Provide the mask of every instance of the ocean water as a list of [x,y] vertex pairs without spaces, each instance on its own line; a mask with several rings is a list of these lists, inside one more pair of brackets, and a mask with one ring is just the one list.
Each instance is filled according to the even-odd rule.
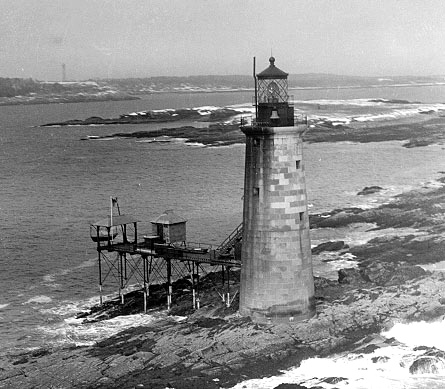
[[[129,325],[156,320],[148,315],[118,319],[98,325],[83,326],[72,317],[75,313],[98,302],[98,273],[95,247],[89,236],[89,224],[106,216],[109,211],[109,196],[117,196],[122,213],[138,216],[140,236],[150,231],[150,221],[168,208],[187,219],[187,237],[189,241],[218,244],[241,222],[244,164],[244,145],[211,148],[198,144],[187,145],[181,142],[163,143],[148,143],[129,138],[83,141],[87,135],[105,135],[167,127],[163,124],[104,126],[37,127],[44,123],[92,116],[115,117],[120,114],[150,109],[193,107],[204,105],[250,107],[251,93],[238,93],[166,94],[146,96],[143,100],[135,101],[0,107],[0,210],[2,217],[0,240],[2,270],[0,274],[0,341],[5,352],[57,344],[90,344]],[[401,147],[401,141],[362,144],[344,143],[305,144],[304,155],[310,212],[326,211],[344,206],[375,206],[404,191],[434,182],[445,169],[444,147],[440,145],[408,149]],[[313,117],[350,120],[359,117],[369,121],[382,120],[391,116],[409,117],[429,108],[442,109],[441,101],[445,101],[445,87],[422,87],[292,91],[296,108]],[[311,233],[313,245],[332,239],[345,239],[351,244],[366,241],[368,225],[335,230],[316,230]],[[355,195],[360,189],[371,184],[385,188],[381,193],[365,197]],[[335,276],[336,268],[329,269],[316,258],[315,274]],[[368,102],[375,98],[388,99],[405,99],[422,103],[408,104]],[[110,281],[106,286],[106,293],[115,293],[118,287]]]

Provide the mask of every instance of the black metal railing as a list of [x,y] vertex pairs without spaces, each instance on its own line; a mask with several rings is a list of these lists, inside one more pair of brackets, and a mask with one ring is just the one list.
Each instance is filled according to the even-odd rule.
[[[256,120],[254,115],[248,115],[241,117],[240,122],[241,127],[276,127],[276,124],[271,121],[260,121]],[[293,116],[294,121],[294,125],[307,125],[307,127],[309,123],[307,115],[301,114],[297,114]]]
[[227,238],[216,248],[217,251],[222,252],[226,252],[233,248],[236,243],[241,239],[243,231],[243,223],[240,223],[235,230],[231,232]]

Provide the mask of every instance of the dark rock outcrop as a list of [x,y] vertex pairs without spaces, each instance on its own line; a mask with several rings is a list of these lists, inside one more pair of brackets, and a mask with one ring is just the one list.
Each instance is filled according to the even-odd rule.
[[318,254],[324,251],[338,251],[349,248],[348,244],[347,246],[344,241],[329,241],[320,244],[312,249],[312,254]]
[[376,193],[382,190],[383,188],[379,186],[369,186],[371,187],[366,187],[356,194],[359,195],[368,195]]
[[409,368],[409,372],[412,374],[441,374],[445,373],[445,352],[434,348],[431,348],[413,362]]
[[360,274],[364,280],[368,281],[380,286],[384,286],[401,285],[407,282],[407,281],[425,276],[427,272],[419,266],[415,266],[403,265],[385,262],[375,262],[377,263],[372,263],[360,270]]

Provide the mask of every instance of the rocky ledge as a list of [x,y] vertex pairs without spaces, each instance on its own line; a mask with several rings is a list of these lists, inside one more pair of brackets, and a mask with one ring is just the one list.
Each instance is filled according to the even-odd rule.
[[[194,108],[155,110],[127,113],[114,118],[91,117],[84,119],[72,119],[67,121],[42,124],[41,127],[55,126],[140,124],[149,123],[176,122],[183,120],[206,122],[214,122],[206,128],[190,126],[181,126],[174,128],[164,128],[154,131],[139,131],[131,133],[113,133],[91,137],[86,139],[98,139],[120,137],[129,137],[153,139],[160,136],[175,138],[183,138],[190,142],[198,142],[206,145],[221,146],[237,143],[244,143],[246,137],[239,131],[240,123],[240,115],[251,116],[253,112],[227,107],[200,107]],[[445,117],[437,112],[424,112],[405,120],[399,119],[371,122],[352,122],[347,125],[334,123],[327,120],[314,118],[309,121],[309,129],[304,136],[304,140],[309,143],[326,142],[353,142],[362,143],[392,141],[403,141],[403,147],[407,148],[428,146],[434,144],[445,144],[445,138],[443,130],[445,123]],[[363,195],[370,194],[366,191]],[[373,190],[378,188],[368,188]]]
[[[317,228],[342,226],[355,223],[374,223],[377,229],[409,227],[417,232],[407,235],[402,228],[399,234],[374,239],[363,245],[350,247],[342,243],[331,242],[318,248],[316,252],[340,250],[355,256],[358,266],[340,270],[338,280],[315,278],[317,313],[310,319],[296,323],[259,325],[237,314],[237,300],[228,308],[204,281],[202,292],[206,294],[201,310],[190,310],[190,295],[185,284],[180,288],[183,292],[175,296],[175,305],[168,316],[150,325],[129,329],[89,347],[45,348],[27,353],[10,355],[0,362],[0,386],[8,388],[73,388],[214,388],[229,387],[242,380],[278,373],[279,369],[298,365],[300,361],[312,356],[324,356],[349,349],[361,353],[369,352],[369,339],[398,322],[442,319],[445,314],[445,274],[425,271],[419,264],[443,261],[444,243],[443,209],[445,205],[445,186],[436,185],[401,195],[391,203],[372,210],[346,209],[311,217],[312,228]],[[135,293],[124,306],[112,302],[85,315],[85,320],[99,320],[118,314],[133,313],[140,304],[140,294]],[[441,351],[425,348],[425,353],[409,367],[410,374],[415,374],[422,368],[423,360],[442,359]],[[161,309],[157,303],[164,300],[161,287],[151,309]]]
[[54,122],[41,125],[41,127],[56,126],[89,125],[131,124],[173,122],[183,120],[206,121],[212,122],[216,121],[229,119],[243,112],[229,108],[205,107],[199,107],[197,108],[169,109],[161,110],[151,110],[122,114],[118,117],[114,118],[90,117],[86,119],[73,119],[61,122]]

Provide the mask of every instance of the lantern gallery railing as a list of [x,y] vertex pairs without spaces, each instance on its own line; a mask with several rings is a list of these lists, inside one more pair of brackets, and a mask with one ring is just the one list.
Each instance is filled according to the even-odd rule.
[[[258,127],[273,127],[276,125],[271,121],[259,121],[255,119],[254,115],[249,115],[241,117],[240,123],[241,127],[255,126]],[[307,115],[299,114],[298,115],[294,115],[294,125],[308,125],[308,119]]]

